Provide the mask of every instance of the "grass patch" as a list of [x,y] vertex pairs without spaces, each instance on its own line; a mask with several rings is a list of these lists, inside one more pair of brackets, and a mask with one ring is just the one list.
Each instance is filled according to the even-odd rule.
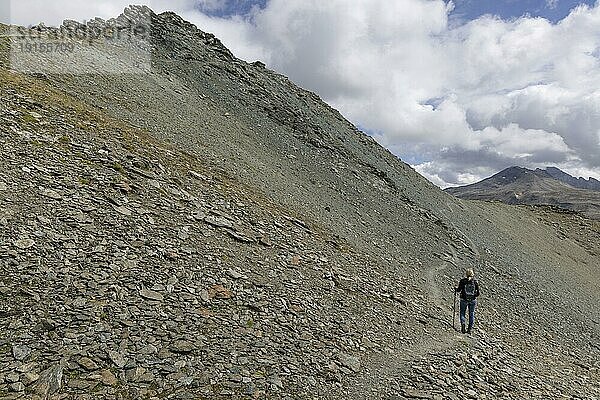
[[38,123],[38,120],[30,114],[29,113],[25,113],[21,118],[21,121],[26,124],[34,124]]
[[113,163],[111,167],[116,171],[120,172],[121,174],[125,174],[125,170],[123,166],[120,163],[116,162],[114,163]]
[[59,142],[63,144],[70,144],[71,142],[71,138],[67,135],[63,135],[59,138]]

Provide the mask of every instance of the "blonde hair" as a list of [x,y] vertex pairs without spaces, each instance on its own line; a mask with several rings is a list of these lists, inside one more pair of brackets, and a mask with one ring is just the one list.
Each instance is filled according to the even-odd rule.
[[466,277],[474,277],[474,270],[471,268],[469,268],[465,270]]

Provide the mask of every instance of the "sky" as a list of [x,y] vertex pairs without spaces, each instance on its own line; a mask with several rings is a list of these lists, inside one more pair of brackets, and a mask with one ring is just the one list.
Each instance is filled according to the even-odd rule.
[[[376,140],[433,182],[442,187],[472,183],[513,165],[532,168],[556,166],[576,176],[600,178],[600,2],[567,0],[151,0],[146,3],[156,11],[173,10],[205,31],[215,33],[235,55],[248,61],[261,60],[270,68],[288,76],[299,85],[315,92]],[[131,0],[82,1],[78,0],[0,0],[10,5],[10,13],[0,11],[0,21],[24,25],[42,22],[55,26],[66,18],[82,21],[95,16],[106,18],[117,16]]]

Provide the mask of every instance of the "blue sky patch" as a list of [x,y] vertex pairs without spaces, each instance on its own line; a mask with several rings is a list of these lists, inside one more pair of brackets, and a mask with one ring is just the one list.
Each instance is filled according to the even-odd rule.
[[[473,20],[483,15],[489,14],[494,15],[506,20],[514,19],[526,15],[533,17],[543,17],[555,23],[567,16],[571,10],[580,4],[594,5],[596,0],[454,0],[455,7],[450,16],[454,22]],[[268,0],[225,0],[222,7],[215,9],[199,5],[198,9],[207,15],[226,18],[235,15],[247,15],[254,7],[265,8]]]
[[265,8],[266,4],[268,0],[225,0],[222,7],[216,9],[212,9],[209,7],[204,7],[201,5],[198,7],[200,11],[210,16],[225,18],[230,17],[236,15],[247,15],[254,7]]
[[450,15],[452,19],[456,19],[464,21],[471,20],[486,14],[494,15],[506,20],[517,18],[526,15],[533,17],[543,17],[555,23],[567,16],[571,10],[580,4],[586,4],[593,7],[595,0],[488,0],[454,0],[455,8]]

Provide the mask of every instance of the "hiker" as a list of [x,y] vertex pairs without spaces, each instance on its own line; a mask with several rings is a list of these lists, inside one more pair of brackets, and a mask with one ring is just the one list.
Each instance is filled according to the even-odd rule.
[[[478,283],[474,276],[474,272],[472,268],[468,268],[465,272],[465,277],[460,280],[458,286],[455,290],[456,293],[460,293],[460,314],[461,332],[470,334],[472,331],[474,322],[475,310],[477,303],[476,299],[480,294]],[[469,314],[468,329],[465,329],[466,316],[465,318],[467,307],[469,310]]]

